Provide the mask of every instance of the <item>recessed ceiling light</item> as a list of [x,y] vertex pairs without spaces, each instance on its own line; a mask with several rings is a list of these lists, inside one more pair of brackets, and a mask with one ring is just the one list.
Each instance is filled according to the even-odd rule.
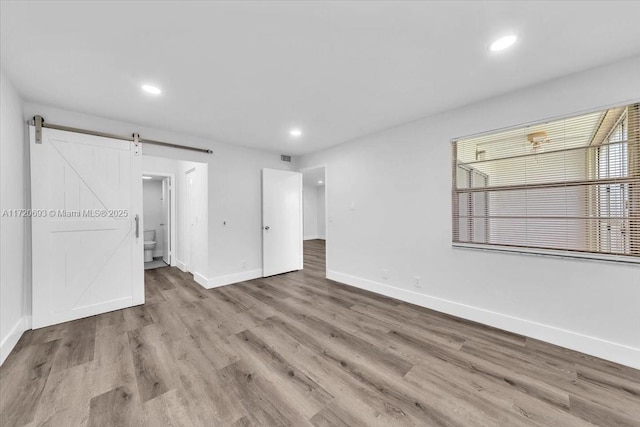
[[153,179],[151,176],[144,176],[141,178],[148,180]]
[[159,95],[162,93],[161,89],[155,86],[148,84],[143,84],[142,86],[142,90],[148,93],[155,95]]
[[321,184],[323,184],[323,182],[324,181],[320,180],[318,182],[319,186]]
[[291,128],[290,132],[289,132],[291,136],[296,137],[300,137],[302,135],[302,131],[300,129],[296,128],[292,129]]
[[517,40],[517,36],[512,34],[513,35],[508,35],[500,38],[494,41],[490,46],[490,50],[493,51],[500,51],[506,49],[514,44]]

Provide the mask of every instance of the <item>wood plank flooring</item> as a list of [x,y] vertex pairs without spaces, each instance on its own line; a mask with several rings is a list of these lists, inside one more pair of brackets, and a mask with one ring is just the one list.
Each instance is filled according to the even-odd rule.
[[0,370],[0,426],[144,426],[508,426],[640,426],[640,371],[343,285],[324,279],[324,241],[309,241],[305,243],[305,270],[204,291],[189,275],[169,267],[146,271],[146,305],[27,332]]

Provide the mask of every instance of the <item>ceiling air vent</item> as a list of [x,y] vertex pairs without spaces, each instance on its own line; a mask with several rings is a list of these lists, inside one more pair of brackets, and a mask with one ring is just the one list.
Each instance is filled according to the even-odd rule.
[[286,162],[291,162],[291,156],[289,155],[281,155],[281,161]]

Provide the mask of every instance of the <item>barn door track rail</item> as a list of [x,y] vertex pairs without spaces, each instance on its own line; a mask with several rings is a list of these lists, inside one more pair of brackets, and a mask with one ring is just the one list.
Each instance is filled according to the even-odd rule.
[[131,141],[136,141],[145,144],[150,144],[173,148],[189,150],[209,154],[213,154],[212,150],[204,148],[190,146],[158,141],[149,139],[139,138],[137,134],[133,134],[132,136],[125,136],[102,132],[46,123],[43,117],[37,114],[29,124],[35,126],[35,141],[38,145],[42,143],[42,128],[46,128],[72,132],[115,139]]

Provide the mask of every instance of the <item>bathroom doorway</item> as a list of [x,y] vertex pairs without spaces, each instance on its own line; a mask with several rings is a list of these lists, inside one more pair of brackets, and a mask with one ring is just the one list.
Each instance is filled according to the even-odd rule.
[[[167,203],[160,205],[156,199],[155,204],[156,220],[148,219],[146,204],[143,208],[143,221],[140,225],[141,233],[146,230],[155,232],[155,238],[148,241],[155,241],[153,256],[154,264],[146,264],[147,268],[165,265],[176,267],[183,272],[192,274],[195,281],[206,287],[208,278],[208,164],[206,163],[152,156],[145,153],[143,157],[142,175],[149,178],[141,179],[143,183],[157,181],[155,189],[151,183],[151,194],[156,194],[155,199],[164,198]],[[162,197],[160,185],[163,181],[165,195]],[[158,211],[165,212],[158,215]],[[154,261],[161,261],[161,265]]]
[[175,196],[173,188],[174,178],[173,174],[143,173],[143,219],[142,223],[144,238],[144,269],[148,270],[172,265],[173,248],[175,240]]

